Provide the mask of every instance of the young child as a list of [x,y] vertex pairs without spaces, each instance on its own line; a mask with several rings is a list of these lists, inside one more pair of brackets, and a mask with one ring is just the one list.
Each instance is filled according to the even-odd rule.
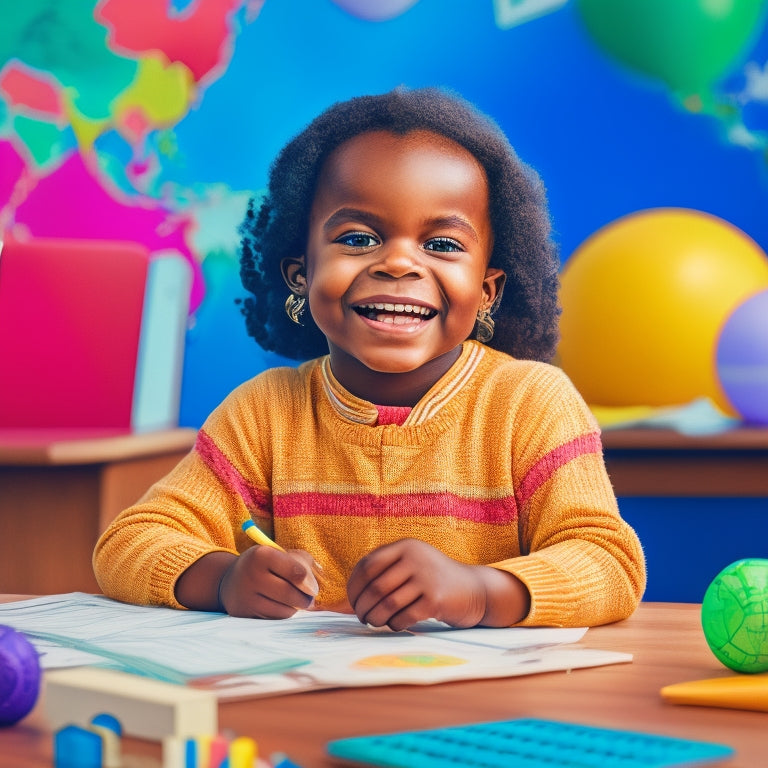
[[[361,622],[400,630],[430,616],[458,627],[526,625],[581,626],[617,621],[632,614],[645,588],[644,558],[635,532],[621,519],[604,463],[596,421],[564,373],[549,364],[557,339],[558,256],[552,243],[544,194],[537,175],[520,161],[497,126],[459,98],[435,89],[399,90],[332,105],[284,148],[271,169],[268,192],[260,206],[252,204],[242,228],[241,277],[251,296],[243,306],[249,332],[263,348],[310,362],[264,372],[234,390],[206,421],[190,454],[105,531],[94,552],[95,573],[105,594],[124,601],[227,612],[240,617],[285,618],[306,607],[354,612]],[[254,544],[241,527],[251,519],[283,549]]]

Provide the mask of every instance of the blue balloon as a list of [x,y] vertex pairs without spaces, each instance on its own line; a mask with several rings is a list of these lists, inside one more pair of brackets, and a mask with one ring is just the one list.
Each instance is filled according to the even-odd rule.
[[717,373],[721,385],[728,399],[745,422],[760,425],[768,425],[768,290],[764,290],[743,301],[728,317],[718,337],[716,356]]

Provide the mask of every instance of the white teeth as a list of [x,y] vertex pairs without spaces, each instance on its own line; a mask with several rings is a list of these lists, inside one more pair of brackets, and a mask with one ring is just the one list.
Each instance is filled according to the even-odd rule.
[[401,325],[421,323],[420,319],[414,316],[385,314],[387,315],[377,315],[376,320],[383,323]]
[[380,303],[370,303],[368,304],[358,305],[362,308],[368,310],[374,310],[390,312],[407,313],[414,315],[426,316],[432,314],[432,310],[426,307],[410,304]]

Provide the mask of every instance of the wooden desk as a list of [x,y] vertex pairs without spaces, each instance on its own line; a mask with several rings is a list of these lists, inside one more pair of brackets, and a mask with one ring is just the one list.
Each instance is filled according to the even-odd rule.
[[[731,768],[763,768],[767,765],[766,713],[667,704],[659,697],[659,689],[666,684],[733,674],[718,663],[707,647],[699,626],[699,606],[691,604],[643,603],[634,616],[618,624],[590,629],[583,643],[590,646],[634,653],[633,663],[499,680],[471,681],[422,687],[398,686],[333,690],[221,704],[220,727],[257,738],[262,756],[283,750],[304,768],[331,768],[339,765],[324,754],[327,741],[355,735],[532,716],[606,727],[623,728],[729,744],[737,749],[736,757],[716,765]],[[50,768],[52,752],[51,734],[45,731],[44,709],[42,702],[23,722],[0,733],[0,768]],[[127,766],[158,767],[160,750],[156,744],[125,739],[124,753],[132,756]]]
[[27,432],[0,430],[0,589],[6,593],[44,594],[98,590],[91,568],[91,555],[98,536],[118,513],[137,500],[150,485],[169,471],[189,450],[194,443],[196,432],[190,428],[134,435],[93,432],[88,434]]
[[768,429],[740,428],[713,435],[693,437],[683,435],[672,430],[648,428],[605,430],[602,435],[606,465],[617,496],[668,496],[691,497],[714,496],[727,497],[768,496]]

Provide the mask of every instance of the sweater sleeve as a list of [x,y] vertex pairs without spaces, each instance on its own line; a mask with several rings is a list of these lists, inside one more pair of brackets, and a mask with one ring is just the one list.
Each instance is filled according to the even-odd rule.
[[622,519],[604,463],[599,429],[593,415],[567,377],[559,369],[547,366],[532,372],[516,417],[516,437],[512,460],[522,555],[493,565],[515,575],[527,585],[531,596],[531,608],[521,625],[588,626],[612,622],[628,617],[635,610],[645,589],[645,563],[641,545],[633,529]]
[[258,440],[247,428],[257,421],[249,407],[252,397],[252,385],[246,384],[236,390],[206,421],[199,433],[194,448],[167,476],[152,486],[136,504],[122,512],[109,526],[97,542],[93,557],[93,567],[99,585],[105,595],[125,602],[164,605],[181,608],[173,593],[177,579],[194,562],[206,554],[217,551],[240,552],[251,544],[240,527],[244,520],[253,518],[267,530],[271,530],[270,502],[265,479],[263,453]]

